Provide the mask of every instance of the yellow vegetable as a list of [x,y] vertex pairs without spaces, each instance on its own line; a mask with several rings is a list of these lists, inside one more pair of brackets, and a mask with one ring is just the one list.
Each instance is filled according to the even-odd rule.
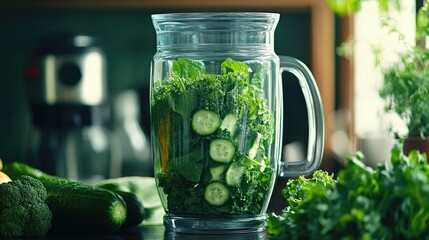
[[10,182],[11,181],[10,177],[3,172],[1,172],[3,165],[2,161],[1,160],[0,158],[0,184],[7,182]]

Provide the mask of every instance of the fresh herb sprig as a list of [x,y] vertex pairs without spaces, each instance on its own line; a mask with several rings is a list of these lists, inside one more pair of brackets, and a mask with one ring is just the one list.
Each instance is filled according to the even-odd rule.
[[269,218],[267,224],[268,233],[283,239],[417,239],[425,239],[429,234],[429,200],[429,166],[426,162],[426,156],[413,151],[407,156],[403,154],[400,145],[396,145],[392,150],[390,163],[382,165],[374,170],[364,165],[362,161],[363,157],[362,153],[357,153],[349,158],[344,169],[340,171],[337,178],[325,172],[319,170],[314,173],[312,178],[302,177],[288,181],[283,193],[289,205],[279,216],[272,214]]

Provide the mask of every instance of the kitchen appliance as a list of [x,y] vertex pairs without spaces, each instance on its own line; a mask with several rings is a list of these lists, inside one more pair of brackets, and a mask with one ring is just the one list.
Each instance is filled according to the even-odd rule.
[[[322,105],[317,86],[311,73],[305,65],[295,58],[276,55],[274,51],[274,31],[280,15],[273,13],[220,12],[216,13],[174,13],[153,15],[152,19],[157,35],[157,51],[152,61],[150,98],[151,102],[151,143],[159,194],[166,212],[164,223],[167,230],[176,232],[222,234],[252,232],[265,230],[266,211],[277,176],[295,177],[299,175],[308,175],[318,168],[322,159],[324,143],[324,129]],[[292,162],[281,162],[283,110],[287,114],[295,114],[283,108],[282,72],[290,72],[298,78],[305,99],[308,116],[309,137],[305,159]]]
[[35,166],[49,173],[75,180],[91,182],[120,174],[120,164],[113,160],[112,147],[110,141],[110,133],[107,127],[110,116],[107,93],[106,66],[105,55],[99,40],[93,36],[83,34],[65,33],[57,33],[44,36],[40,40],[29,66],[25,71],[27,92],[31,110],[32,122],[38,133],[36,144],[30,155],[30,162]]

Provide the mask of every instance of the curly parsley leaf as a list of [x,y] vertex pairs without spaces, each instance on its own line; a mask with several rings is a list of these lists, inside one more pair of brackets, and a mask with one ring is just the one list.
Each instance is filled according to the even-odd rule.
[[361,153],[357,153],[347,159],[347,163],[344,169],[340,171],[336,179],[327,173],[319,170],[315,171],[312,178],[300,177],[289,181],[282,192],[289,206],[279,216],[272,213],[267,222],[267,229],[270,234],[289,239],[422,239],[429,235],[429,200],[429,167],[426,161],[426,156],[414,151],[407,156],[402,153],[401,146],[397,145],[392,150],[390,164],[381,165],[375,170],[369,168],[362,163],[364,157]]

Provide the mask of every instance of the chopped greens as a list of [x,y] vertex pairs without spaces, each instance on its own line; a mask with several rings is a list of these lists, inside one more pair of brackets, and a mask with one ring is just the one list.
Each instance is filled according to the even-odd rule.
[[426,161],[426,156],[414,151],[407,156],[402,153],[400,143],[392,149],[390,164],[381,165],[375,170],[364,165],[362,161],[364,156],[359,152],[349,158],[345,167],[339,173],[337,178],[323,171],[315,171],[312,178],[300,177],[289,181],[282,193],[287,200],[288,206],[279,216],[273,213],[267,221],[267,229],[269,233],[283,239],[315,239],[319,240],[328,239],[427,239],[429,232],[429,167]]
[[268,195],[274,172],[270,165],[269,153],[274,131],[274,118],[264,97],[264,66],[260,64],[249,65],[229,58],[220,64],[218,74],[207,74],[204,62],[184,58],[180,58],[173,62],[171,77],[155,82],[151,98],[151,108],[154,139],[154,156],[161,165],[156,171],[159,186],[166,195],[168,212],[176,214],[206,214],[213,215],[236,214],[259,214]]

